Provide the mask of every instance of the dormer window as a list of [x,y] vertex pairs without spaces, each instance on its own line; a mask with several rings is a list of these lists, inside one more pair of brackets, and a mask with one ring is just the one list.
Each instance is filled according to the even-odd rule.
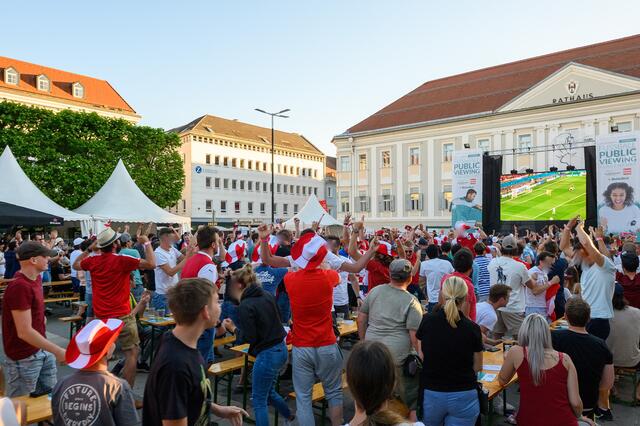
[[84,96],[84,88],[82,84],[78,82],[74,82],[72,86],[72,93],[74,97],[79,98],[83,98]]
[[48,78],[43,74],[37,76],[36,80],[37,84],[37,89],[41,91],[47,91],[47,93],[50,89],[50,82]]
[[5,68],[4,77],[5,84],[16,85],[18,85],[19,79],[19,73],[14,68],[10,67],[6,69]]

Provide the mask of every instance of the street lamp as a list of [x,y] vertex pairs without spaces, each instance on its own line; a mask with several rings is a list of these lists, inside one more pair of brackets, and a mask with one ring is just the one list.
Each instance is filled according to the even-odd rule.
[[271,224],[275,223],[275,186],[274,163],[275,141],[274,130],[274,117],[289,118],[289,116],[283,114],[290,111],[290,109],[285,109],[278,112],[270,113],[258,108],[254,109],[259,112],[271,116]]

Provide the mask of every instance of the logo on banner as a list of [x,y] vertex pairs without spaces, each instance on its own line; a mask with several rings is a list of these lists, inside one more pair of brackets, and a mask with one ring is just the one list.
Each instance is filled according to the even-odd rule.
[[470,180],[470,184],[475,185],[477,182],[476,178],[471,178]]
[[631,175],[632,173],[631,168],[624,168],[623,171],[623,175]]

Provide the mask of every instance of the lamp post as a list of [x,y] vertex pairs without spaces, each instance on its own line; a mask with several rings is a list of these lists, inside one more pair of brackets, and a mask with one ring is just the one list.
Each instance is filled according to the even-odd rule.
[[274,163],[275,141],[274,130],[274,117],[287,118],[290,116],[284,115],[283,114],[291,110],[289,109],[285,109],[278,112],[271,113],[258,108],[254,109],[259,112],[271,116],[271,224],[275,223],[275,186]]

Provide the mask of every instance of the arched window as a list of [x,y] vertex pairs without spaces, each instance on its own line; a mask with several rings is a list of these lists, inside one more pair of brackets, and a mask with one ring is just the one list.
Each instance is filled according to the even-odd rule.
[[37,89],[41,91],[47,91],[47,93],[50,89],[50,82],[48,78],[43,74],[37,76],[36,80],[37,84]]
[[78,82],[74,82],[72,86],[72,93],[74,97],[79,98],[83,98],[84,96],[84,88],[82,84]]
[[5,68],[4,77],[5,84],[16,85],[18,85],[19,79],[19,73],[14,68],[10,67],[6,69]]

